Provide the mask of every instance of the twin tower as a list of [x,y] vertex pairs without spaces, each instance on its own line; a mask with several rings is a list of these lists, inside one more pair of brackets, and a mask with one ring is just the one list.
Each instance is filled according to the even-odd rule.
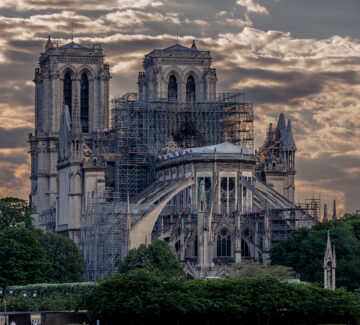
[[[49,38],[39,60],[39,66],[35,71],[35,133],[29,136],[31,159],[31,185],[30,202],[33,209],[35,221],[45,218],[53,220],[53,228],[48,230],[63,233],[78,242],[81,217],[86,211],[86,198],[91,194],[105,189],[106,162],[88,162],[85,157],[86,151],[91,149],[96,132],[109,129],[109,82],[110,78],[109,65],[104,63],[104,56],[100,44],[85,46],[71,42],[60,47]],[[139,89],[139,100],[146,102],[168,101],[179,102],[208,102],[216,100],[216,71],[210,67],[211,61],[210,51],[198,51],[194,42],[190,49],[177,44],[162,50],[155,50],[144,57],[144,72],[139,73],[138,83]]]

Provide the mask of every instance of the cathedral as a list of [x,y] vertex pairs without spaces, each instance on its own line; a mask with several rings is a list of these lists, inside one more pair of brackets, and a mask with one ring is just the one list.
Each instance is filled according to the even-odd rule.
[[143,69],[138,76],[138,92],[109,100],[109,83],[111,76],[100,44],[82,45],[73,42],[60,46],[49,38],[35,70],[35,132],[29,136],[31,159],[31,188],[30,199],[36,226],[46,231],[56,232],[74,240],[81,249],[86,262],[86,275],[89,280],[98,280],[113,274],[129,250],[159,238],[167,241],[184,266],[189,278],[202,278],[226,275],[230,268],[245,259],[267,262],[272,244],[287,238],[291,232],[301,227],[313,225],[317,220],[315,214],[294,204],[295,188],[294,182],[296,149],[291,124],[281,113],[276,127],[270,123],[263,146],[254,150],[254,111],[252,103],[245,102],[243,93],[216,93],[217,77],[209,51],[199,50],[194,40],[190,48],[179,44],[152,51],[143,58]]

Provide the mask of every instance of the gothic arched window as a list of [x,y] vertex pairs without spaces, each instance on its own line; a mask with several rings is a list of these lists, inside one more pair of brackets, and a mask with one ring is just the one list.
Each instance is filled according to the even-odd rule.
[[65,105],[67,105],[69,109],[70,116],[71,118],[72,108],[72,83],[70,73],[66,73],[64,77],[63,86],[64,104]]
[[196,90],[195,81],[193,77],[193,76],[190,75],[187,79],[186,86],[186,102],[195,102],[196,96],[195,98]]
[[177,81],[175,76],[173,75],[171,75],[169,79],[168,86],[168,100],[171,101],[177,101],[178,94]]
[[83,72],[81,79],[81,122],[82,132],[84,133],[88,133],[89,129],[89,83],[87,75]]
[[218,233],[217,240],[217,256],[220,257],[231,257],[232,255],[231,246],[231,237],[227,230],[228,229],[223,229]]

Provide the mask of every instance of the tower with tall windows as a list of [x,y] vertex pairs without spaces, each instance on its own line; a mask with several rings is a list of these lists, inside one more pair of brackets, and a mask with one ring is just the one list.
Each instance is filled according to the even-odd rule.
[[143,64],[144,70],[139,73],[138,83],[139,89],[139,100],[147,102],[166,101],[182,103],[186,102],[191,103],[198,103],[211,102],[216,100],[216,86],[217,78],[215,69],[211,68],[212,59],[209,51],[199,51],[196,46],[195,40],[190,48],[177,44],[161,50],[154,50],[145,56]]
[[[35,86],[35,133],[29,136],[31,160],[31,187],[30,200],[35,218],[45,214],[54,214],[55,219],[56,207],[56,202],[59,197],[59,178],[58,174],[60,157],[59,152],[59,143],[60,126],[65,107],[67,108],[69,127],[72,131],[72,136],[76,135],[80,152],[80,147],[90,141],[94,132],[109,128],[109,83],[110,77],[108,65],[104,63],[104,57],[100,44],[94,44],[90,46],[79,45],[73,42],[60,46],[52,41],[49,36],[45,48],[39,59],[39,65],[35,70],[34,82]],[[69,186],[66,190],[73,195],[76,191]],[[74,161],[74,155],[70,156],[69,160]],[[81,188],[77,193],[83,195]]]

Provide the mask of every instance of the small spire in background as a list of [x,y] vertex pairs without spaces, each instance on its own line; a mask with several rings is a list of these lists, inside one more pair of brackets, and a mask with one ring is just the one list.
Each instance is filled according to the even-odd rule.
[[336,200],[334,200],[333,203],[333,212],[332,219],[335,220],[337,219],[336,210]]
[[194,39],[191,47],[191,50],[196,51],[197,51],[197,49],[196,44]]
[[45,48],[46,50],[53,47],[53,44],[51,40],[50,36],[49,34],[48,39],[46,43]]

